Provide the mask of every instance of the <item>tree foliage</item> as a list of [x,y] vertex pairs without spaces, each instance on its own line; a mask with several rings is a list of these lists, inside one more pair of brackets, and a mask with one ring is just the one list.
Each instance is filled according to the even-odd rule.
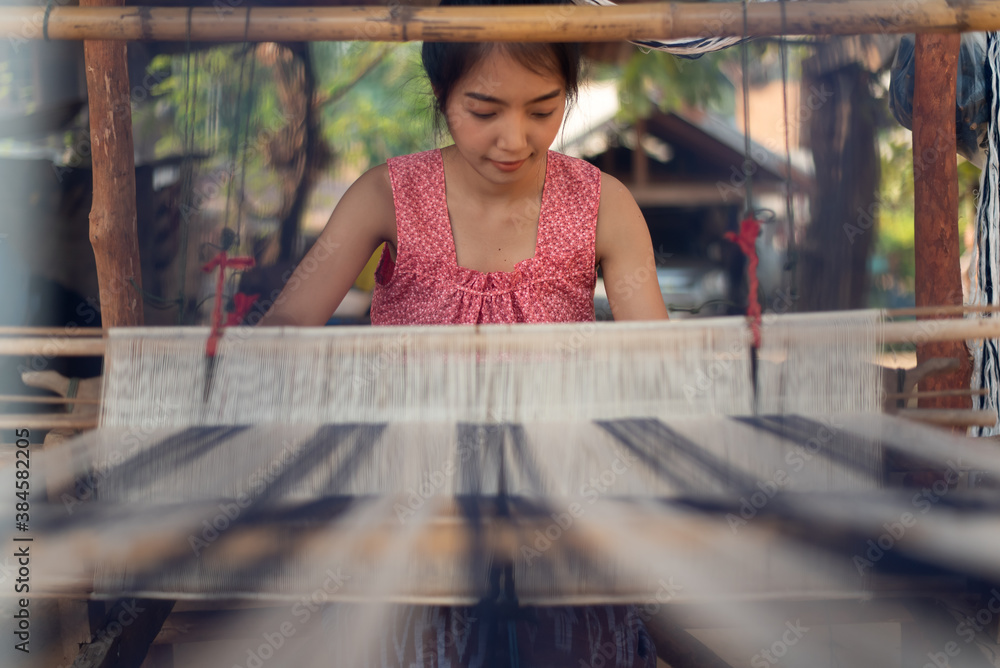
[[[660,51],[637,48],[622,66],[602,66],[597,69],[597,77],[618,79],[622,121],[629,122],[648,116],[655,107],[667,113],[685,105],[714,108],[723,113],[732,112],[733,85],[726,73],[734,61],[739,59],[739,49],[729,49],[705,55],[697,59],[685,59]],[[757,51],[762,47],[750,46]]]
[[[323,138],[338,160],[363,168],[393,155],[431,147],[433,141],[428,87],[419,72],[419,45],[388,45],[372,43],[312,43],[309,49],[317,78],[314,104],[320,111]],[[242,45],[213,48],[205,51],[158,56],[149,69],[166,74],[153,91],[159,100],[158,115],[172,118],[162,130],[155,149],[159,156],[193,153],[242,160],[241,153],[249,149],[250,171],[266,169],[261,152],[252,150],[255,145],[279,132],[289,118],[277,92],[274,66],[267,62],[251,62],[254,53]]]
[[[893,127],[884,131],[881,143],[881,179],[878,199],[876,244],[873,258],[875,281],[873,300],[877,306],[894,305],[911,302],[915,286],[914,241],[914,190],[912,144],[910,133],[903,128]],[[956,157],[958,162],[959,198],[959,230],[960,252],[964,254],[970,250],[966,245],[969,226],[974,224],[980,174],[980,170],[970,162]]]
[[419,44],[388,45],[359,42],[355,43],[315,43],[312,47],[323,97],[322,110],[324,137],[341,159],[362,168],[382,162],[389,157],[431,148],[434,144],[432,101],[431,93],[419,62]]

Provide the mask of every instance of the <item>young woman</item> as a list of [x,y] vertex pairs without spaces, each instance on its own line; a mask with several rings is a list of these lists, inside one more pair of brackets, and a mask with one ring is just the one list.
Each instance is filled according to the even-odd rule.
[[[579,48],[570,44],[478,44],[424,43],[423,62],[442,117],[454,143],[442,149],[395,158],[365,173],[343,196],[320,237],[260,325],[324,325],[374,250],[385,242],[370,313],[373,325],[593,321],[596,268],[601,268],[615,320],[667,318],[667,314],[655,276],[655,262],[646,223],[624,185],[586,162],[549,151],[579,82]],[[496,665],[649,668],[656,666],[655,650],[636,608],[621,605],[530,609],[516,622],[483,619],[482,608],[414,607],[403,608],[372,651],[373,663],[384,667]]]
[[576,93],[579,70],[579,48],[569,44],[476,44],[424,43],[423,60],[437,103],[454,143],[442,149],[392,159],[362,175],[343,196],[320,237],[260,325],[322,325],[328,320],[376,247],[386,242],[378,272],[371,313],[372,324],[516,323],[594,320],[593,297],[597,266],[602,273],[615,320],[667,318],[667,314],[655,275],[655,262],[646,224],[633,198],[622,184],[586,162],[548,151],[558,132],[567,104]]

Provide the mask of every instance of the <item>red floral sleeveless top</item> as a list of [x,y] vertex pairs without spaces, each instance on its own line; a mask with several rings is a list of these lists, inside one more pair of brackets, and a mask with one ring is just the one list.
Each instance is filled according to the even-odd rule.
[[594,321],[595,253],[596,226],[600,195],[600,171],[587,162],[549,151],[547,160],[534,257],[520,261],[511,272],[482,272],[458,266],[446,198],[444,169],[440,149],[390,159],[387,163],[391,180],[397,227],[397,254],[394,262],[387,247],[383,252],[378,269],[371,310],[372,325],[467,324]]

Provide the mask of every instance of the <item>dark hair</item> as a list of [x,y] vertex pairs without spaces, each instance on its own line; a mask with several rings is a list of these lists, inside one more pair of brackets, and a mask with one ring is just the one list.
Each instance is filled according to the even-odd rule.
[[[435,98],[435,109],[439,117],[443,117],[449,96],[457,82],[494,50],[501,51],[529,70],[538,74],[559,76],[564,82],[568,102],[572,102],[576,96],[580,74],[580,45],[576,43],[552,43],[490,42],[478,43],[424,42],[422,46],[422,61]],[[442,0],[440,6],[505,6],[516,5],[563,4],[562,0]]]

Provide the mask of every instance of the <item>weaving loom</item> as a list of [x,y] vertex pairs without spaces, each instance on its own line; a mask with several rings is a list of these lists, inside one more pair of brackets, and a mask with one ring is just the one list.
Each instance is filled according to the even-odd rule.
[[[772,322],[760,350],[752,351],[741,323],[624,327],[569,326],[510,331],[386,331],[364,336],[342,333],[229,334],[214,370],[204,359],[205,332],[115,332],[109,345],[102,428],[39,460],[54,502],[38,515],[34,592],[113,599],[128,594],[167,599],[274,601],[286,605],[264,624],[271,631],[288,623],[287,604],[321,590],[336,612],[326,634],[313,629],[300,644],[271,645],[267,665],[361,665],[370,656],[366,643],[399,602],[521,607],[608,602],[636,603],[646,611],[663,603],[708,605],[717,625],[734,627],[766,648],[786,628],[788,612],[767,607],[762,600],[864,600],[906,585],[912,594],[979,594],[968,578],[995,583],[996,494],[965,498],[950,483],[922,498],[884,488],[906,466],[940,472],[965,487],[974,475],[996,475],[1000,465],[987,444],[973,444],[877,414],[880,378],[870,363],[878,342],[879,318],[862,316],[853,324],[839,316],[823,323]],[[113,21],[119,34],[190,41],[206,37],[190,10],[165,33],[156,26],[160,10],[141,9]],[[421,34],[396,20],[370,21],[356,11],[326,36],[408,39]],[[212,649],[184,665],[249,665],[244,643]],[[261,17],[207,8],[235,25],[226,39],[260,39]],[[882,666],[900,663],[886,643],[860,644],[850,665]],[[979,2],[932,21],[965,29],[991,9]],[[589,37],[647,39],[657,22],[641,16],[629,35],[604,25]],[[898,30],[906,20],[893,5],[881,20],[855,11],[865,30]],[[66,7],[45,10],[44,37],[69,35]],[[794,2],[770,18],[773,33],[801,24]],[[742,24],[722,29],[736,42],[760,12],[744,8]],[[687,27],[670,19],[678,38],[706,27],[700,14]],[[778,663],[757,654],[750,665]],[[922,629],[949,628],[940,620]],[[307,29],[329,24],[300,21]]]
[[[880,376],[872,362],[882,335],[880,315],[863,312],[832,317],[787,316],[766,321],[756,372],[743,319],[673,323],[548,325],[512,327],[293,331],[229,330],[221,342],[206,400],[205,330],[116,330],[108,340],[101,427],[41,460],[52,502],[35,520],[33,589],[51,595],[158,598],[204,602],[242,600],[275,606],[274,628],[288,617],[288,608],[334,578],[321,596],[339,622],[312,634],[269,665],[321,665],[332,650],[339,665],[367,665],[374,640],[398,604],[553,606],[616,603],[708,606],[716,620],[764,642],[786,613],[761,607],[768,601],[865,600],[929,575],[919,592],[933,592],[943,576],[954,594],[967,576],[1000,582],[995,554],[996,494],[968,499],[949,485],[924,512],[905,491],[888,489],[901,459],[953,474],[965,484],[970,470],[1000,475],[1000,458],[990,447],[879,414]],[[865,551],[908,511],[919,519],[903,540],[893,539],[884,560]],[[246,660],[244,642],[207,649],[192,665],[229,665]],[[872,646],[855,665],[886,666],[887,647]]]

